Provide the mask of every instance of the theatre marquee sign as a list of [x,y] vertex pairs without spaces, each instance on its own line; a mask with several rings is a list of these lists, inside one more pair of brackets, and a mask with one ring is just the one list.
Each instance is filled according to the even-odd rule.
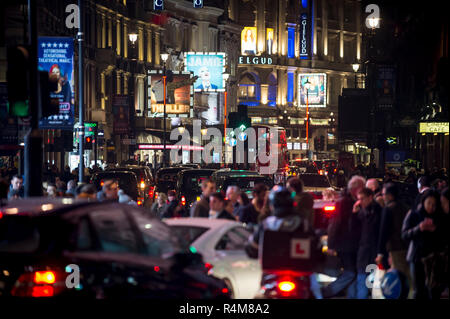
[[239,59],[239,64],[248,65],[271,65],[273,64],[273,60],[271,57],[253,56],[240,56]]

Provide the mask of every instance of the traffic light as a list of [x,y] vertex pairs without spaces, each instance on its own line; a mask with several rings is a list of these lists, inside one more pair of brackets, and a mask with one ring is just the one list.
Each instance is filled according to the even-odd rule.
[[323,151],[325,150],[325,139],[324,135],[321,135],[319,139],[320,141],[320,150]]
[[248,110],[246,105],[238,105],[238,113],[237,118],[238,116],[237,122],[238,120],[237,127],[239,127],[241,131],[245,131],[247,128],[251,127],[251,120],[248,116]]
[[29,116],[29,96],[30,90],[29,85],[30,79],[29,68],[30,70],[29,49],[25,46],[17,46],[15,47],[8,48],[7,53],[8,64],[7,73],[8,102],[9,104],[9,115],[14,116],[25,117]]
[[84,142],[84,148],[87,150],[92,150],[93,137],[91,136],[86,136]]

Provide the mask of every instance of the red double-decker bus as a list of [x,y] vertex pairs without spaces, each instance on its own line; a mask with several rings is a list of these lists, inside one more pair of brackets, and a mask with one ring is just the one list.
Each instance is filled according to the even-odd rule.
[[[272,160],[277,160],[277,168],[276,173],[273,174],[275,183],[283,182],[286,176],[289,163],[288,161],[287,148],[286,132],[285,128],[261,124],[252,124],[252,127],[255,131],[257,139],[256,148],[256,153],[259,149],[258,140],[262,130],[264,131],[263,136],[266,142],[266,155],[273,154],[273,147],[277,147],[277,158],[270,158],[267,163],[262,163],[265,161],[260,159],[257,153],[256,164],[251,164],[251,168],[260,172],[261,173],[265,173],[261,168],[270,166]],[[273,136],[269,135],[274,133],[274,129],[278,136],[277,143],[273,144],[272,141],[272,137]]]

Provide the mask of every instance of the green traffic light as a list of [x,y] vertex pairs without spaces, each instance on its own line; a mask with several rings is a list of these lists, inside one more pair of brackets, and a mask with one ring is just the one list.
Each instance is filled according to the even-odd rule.
[[9,112],[10,116],[27,117],[29,114],[29,109],[28,100],[25,101],[18,101],[11,104],[8,102],[7,101],[7,105]]

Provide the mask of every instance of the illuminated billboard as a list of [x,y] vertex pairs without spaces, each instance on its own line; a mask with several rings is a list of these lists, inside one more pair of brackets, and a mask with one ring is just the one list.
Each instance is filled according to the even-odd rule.
[[189,52],[185,54],[185,72],[193,72],[194,75],[199,77],[194,84],[194,89],[196,92],[207,91],[225,91],[225,82],[222,74],[225,72],[225,63],[226,53],[203,53]]
[[[298,105],[305,108],[307,103],[309,107],[326,107],[326,96],[327,92],[326,73],[308,73],[304,74],[298,74]],[[309,90],[307,90],[307,86],[305,84],[309,81]]]
[[244,27],[241,34],[241,50],[243,55],[255,55],[256,53],[256,37],[257,31],[256,27]]
[[[192,72],[179,72],[173,71],[173,81],[169,83],[166,83],[166,114],[175,114],[181,117],[190,115],[193,104],[193,95],[192,82],[194,81]],[[163,117],[164,109],[164,88],[163,77],[161,71],[152,70],[148,72],[148,117]]]
[[419,133],[449,133],[449,122],[420,122],[419,125]]
[[273,52],[274,36],[274,29],[270,28],[267,28],[266,31],[267,50],[267,54],[271,55],[271,54],[275,53]]

